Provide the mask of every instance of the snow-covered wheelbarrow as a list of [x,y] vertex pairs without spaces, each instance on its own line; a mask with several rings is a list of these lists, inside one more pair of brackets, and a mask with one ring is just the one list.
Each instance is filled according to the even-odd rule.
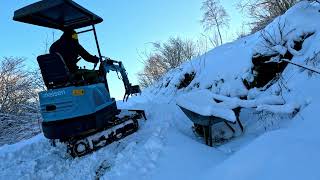
[[243,132],[243,126],[241,122],[238,117],[237,120],[235,122],[231,121],[221,118],[213,116],[205,116],[192,111],[185,108],[179,105],[178,105],[180,108],[193,123],[199,127],[199,126],[203,128],[204,129],[202,129],[206,145],[211,146],[213,146],[213,141],[212,137],[213,133],[213,127],[214,125],[222,122],[234,133],[236,133],[236,130],[228,123],[236,124],[236,122],[239,126],[242,132]]
[[[239,118],[240,107],[233,107],[233,109],[230,109],[224,104],[220,102],[216,102],[212,96],[212,93],[204,90],[202,91],[193,92],[180,96],[177,100],[177,104],[187,117],[198,127],[200,127],[204,137],[206,145],[213,146],[213,134],[215,129],[212,127],[217,124],[221,123],[225,124],[228,129],[232,132],[232,137],[236,132],[236,130],[240,128],[242,134],[244,129],[242,124]],[[239,128],[234,128],[237,123]]]

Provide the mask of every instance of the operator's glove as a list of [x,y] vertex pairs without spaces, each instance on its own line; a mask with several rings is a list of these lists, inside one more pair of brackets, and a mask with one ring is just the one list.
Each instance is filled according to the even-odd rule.
[[99,62],[99,57],[95,56],[94,55],[92,60],[94,60],[92,62],[96,64]]
[[93,71],[94,70],[95,70],[98,64],[99,63],[94,63]]
[[93,56],[93,61],[94,65],[93,70],[95,70],[100,59],[96,56]]

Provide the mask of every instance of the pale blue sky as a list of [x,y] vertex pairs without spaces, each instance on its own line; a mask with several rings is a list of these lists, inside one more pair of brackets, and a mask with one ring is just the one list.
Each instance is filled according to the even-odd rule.
[[[97,14],[104,19],[103,23],[97,25],[98,37],[103,55],[119,60],[123,61],[132,82],[137,84],[137,73],[143,69],[139,54],[146,50],[150,50],[150,42],[164,42],[170,37],[179,36],[183,38],[197,39],[203,31],[200,21],[202,14],[200,9],[202,0],[97,0],[92,1],[84,0],[75,0],[76,2]],[[36,67],[36,57],[45,52],[45,43],[47,38],[50,46],[52,42],[52,32],[55,32],[55,39],[59,38],[60,32],[41,27],[20,23],[12,21],[13,11],[31,3],[36,2],[36,0],[10,0],[0,2],[0,41],[0,56],[21,56],[27,58],[29,67]],[[228,42],[235,37],[236,32],[240,31],[243,18],[234,7],[234,2],[227,0],[222,3],[227,10],[231,17],[231,23],[227,33]],[[124,93],[122,82],[113,74],[108,77],[112,96],[121,99]],[[87,50],[93,54],[97,54],[95,47],[93,36],[87,34],[79,36],[80,42]],[[91,68],[91,64],[81,63],[86,65]]]

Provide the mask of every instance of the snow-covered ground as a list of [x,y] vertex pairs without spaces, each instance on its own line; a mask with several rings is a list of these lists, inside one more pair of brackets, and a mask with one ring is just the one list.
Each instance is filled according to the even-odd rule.
[[[320,104],[320,76],[292,65],[288,65],[279,79],[266,89],[246,89],[242,82],[243,78],[250,79],[252,75],[248,70],[252,67],[251,58],[256,53],[268,54],[272,51],[282,54],[285,49],[293,55],[292,62],[298,63],[320,69],[319,62],[320,43],[319,5],[302,2],[293,7],[283,16],[278,18],[266,28],[265,32],[269,32],[279,42],[286,41],[268,49],[263,46],[263,39],[259,32],[253,35],[219,47],[198,58],[184,64],[178,68],[167,73],[162,80],[144,91],[141,96],[133,97],[125,104],[119,103],[119,107],[140,107],[145,109],[148,121],[140,121],[140,131],[120,141],[84,157],[73,159],[67,154],[64,146],[60,144],[54,148],[41,134],[28,140],[11,145],[0,146],[0,179],[152,179],[287,179],[320,179],[320,175],[317,166],[320,161],[320,138],[318,129],[320,125],[317,114]],[[286,108],[278,109],[273,106],[264,106],[260,108],[246,108],[241,111],[240,118],[246,128],[244,133],[218,146],[210,147],[205,145],[202,138],[196,136],[191,129],[192,124],[176,104],[176,99],[194,91],[205,90],[213,94],[231,98],[246,97],[250,100],[272,97],[281,97],[283,102],[290,105]],[[187,87],[178,89],[179,85],[187,73],[191,74],[195,72],[195,77]],[[305,33],[313,34],[303,41],[301,50],[293,49],[294,43]],[[275,30],[281,22],[287,25],[282,29],[286,35],[283,39]],[[291,114],[288,107],[299,107],[299,112]],[[215,112],[207,110],[203,112]]]
[[67,154],[64,146],[60,144],[56,147],[52,147],[48,141],[41,134],[29,140],[12,145],[5,145],[0,148],[0,177],[8,179],[92,179],[98,177],[106,179],[194,179],[195,175],[199,177],[202,173],[225,160],[242,146],[248,143],[259,134],[249,133],[235,141],[216,148],[211,148],[205,145],[202,139],[195,136],[191,129],[192,124],[176,105],[171,103],[156,103],[148,102],[146,107],[148,121],[141,121],[141,126],[138,132],[117,143],[113,143],[107,147],[100,150],[95,153],[81,158],[73,159]]

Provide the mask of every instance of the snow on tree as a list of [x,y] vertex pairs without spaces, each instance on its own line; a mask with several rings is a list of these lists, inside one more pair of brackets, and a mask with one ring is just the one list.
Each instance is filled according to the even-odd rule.
[[25,58],[4,57],[0,64],[0,113],[9,114],[18,114],[32,110],[36,109],[34,106],[37,95],[34,82],[35,82],[35,79],[31,72],[27,71],[24,64]]
[[0,136],[0,144],[13,143],[20,140],[32,137],[40,132],[38,124],[40,119],[40,115],[38,111],[37,91],[42,87],[41,80],[37,72],[28,71],[25,65],[25,58],[15,57],[5,57],[1,59],[0,66]]

